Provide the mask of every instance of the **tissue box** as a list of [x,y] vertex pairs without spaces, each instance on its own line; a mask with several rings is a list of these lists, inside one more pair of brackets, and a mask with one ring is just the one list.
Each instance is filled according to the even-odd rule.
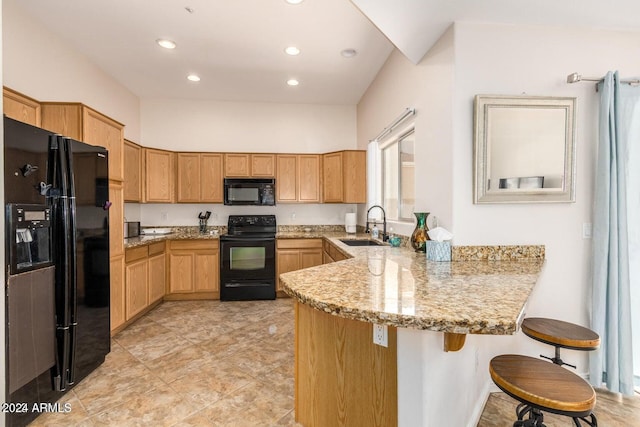
[[451,261],[451,246],[450,241],[439,242],[431,240],[426,240],[426,254],[427,260],[436,261]]

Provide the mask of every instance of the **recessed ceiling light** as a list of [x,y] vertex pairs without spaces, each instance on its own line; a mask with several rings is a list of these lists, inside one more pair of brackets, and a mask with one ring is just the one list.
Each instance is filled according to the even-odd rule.
[[189,74],[187,77],[187,79],[193,82],[199,82],[201,80],[199,76],[195,74]]
[[352,58],[356,56],[357,55],[357,51],[356,50],[352,48],[348,48],[341,51],[341,55],[346,58]]
[[284,0],[288,3],[294,5],[300,4],[303,0]]
[[287,82],[288,85],[291,86],[295,86],[299,85],[299,81],[295,79],[289,79]]
[[287,55],[295,56],[299,54],[300,54],[300,49],[294,46],[290,46],[285,49],[285,53],[289,54]]
[[166,39],[157,39],[156,41],[158,45],[159,45],[164,48],[169,49],[173,49],[176,47],[176,43],[170,40]]

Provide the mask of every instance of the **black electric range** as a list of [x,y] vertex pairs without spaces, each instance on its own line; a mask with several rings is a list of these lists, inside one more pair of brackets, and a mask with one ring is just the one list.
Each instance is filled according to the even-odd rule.
[[275,239],[277,228],[275,215],[230,215],[228,221],[228,233],[220,236],[220,300],[225,301],[276,299],[275,285],[276,281]]

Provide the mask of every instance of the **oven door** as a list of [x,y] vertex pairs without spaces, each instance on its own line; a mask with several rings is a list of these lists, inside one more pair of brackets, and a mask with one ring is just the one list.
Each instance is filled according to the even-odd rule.
[[236,237],[226,236],[221,239],[220,272],[221,285],[220,292],[221,300],[275,299],[275,237],[262,238]]

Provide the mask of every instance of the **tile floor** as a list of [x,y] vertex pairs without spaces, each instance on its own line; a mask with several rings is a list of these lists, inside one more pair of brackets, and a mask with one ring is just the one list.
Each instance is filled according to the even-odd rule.
[[205,301],[166,302],[114,337],[111,351],[104,364],[64,397],[61,402],[70,403],[72,410],[66,414],[45,414],[34,421],[33,426],[294,426],[293,343],[293,302],[289,298],[272,301],[235,302]]
[[[267,426],[296,426],[293,410],[293,344],[294,340],[293,301],[288,298],[273,301],[233,302],[205,301],[165,302],[112,339],[112,350],[104,364],[64,397],[61,402],[71,404],[71,412],[64,414],[43,414],[31,426],[236,426],[240,427]],[[611,427],[640,425],[640,397],[626,398],[608,392],[598,392],[597,413],[601,426]],[[493,393],[489,399],[478,427],[512,426],[515,405],[514,400],[502,393]],[[545,415],[546,427],[574,425],[567,418]]]

